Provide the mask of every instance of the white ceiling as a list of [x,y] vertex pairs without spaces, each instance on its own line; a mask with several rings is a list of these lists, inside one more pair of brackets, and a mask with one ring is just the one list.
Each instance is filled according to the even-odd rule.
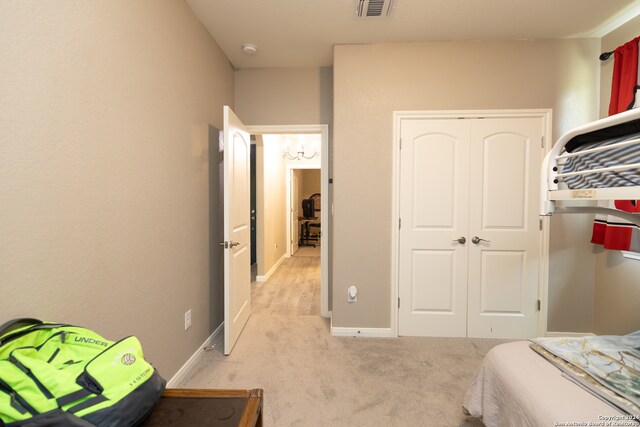
[[[332,46],[338,44],[464,40],[550,39],[572,37],[600,37],[640,13],[640,0],[395,0],[395,8],[390,19],[357,20],[354,16],[355,0],[186,0],[194,12],[200,19],[234,66],[238,68],[263,67],[332,66]],[[245,42],[255,44],[259,50],[258,54],[247,57],[240,49]]]

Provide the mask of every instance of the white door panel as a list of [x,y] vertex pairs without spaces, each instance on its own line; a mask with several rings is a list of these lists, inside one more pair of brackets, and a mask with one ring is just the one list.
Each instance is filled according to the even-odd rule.
[[540,240],[537,210],[539,190],[539,166],[542,156],[542,122],[540,118],[489,118],[472,121],[471,157],[479,160],[470,164],[471,175],[476,178],[471,180],[469,236],[470,240],[475,236],[488,240],[469,244],[469,337],[527,338],[535,336],[537,323],[538,263]]
[[458,237],[466,235],[468,224],[468,198],[469,126],[461,126],[457,120],[404,121],[402,129],[400,215],[402,223],[400,233],[400,285],[399,334],[418,336],[466,336],[466,296],[467,252],[464,245],[457,242]]
[[242,123],[228,106],[224,106],[224,237],[225,241],[224,260],[225,271],[224,292],[225,313],[224,328],[225,354],[229,355],[249,317],[251,308],[250,263],[250,138]]

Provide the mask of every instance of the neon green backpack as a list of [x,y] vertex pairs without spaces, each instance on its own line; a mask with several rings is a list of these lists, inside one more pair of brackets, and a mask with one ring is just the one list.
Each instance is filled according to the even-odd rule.
[[0,426],[124,426],[134,426],[144,421],[165,388],[165,382],[151,365],[145,361],[139,340],[131,336],[116,342],[110,341],[87,329],[65,324],[43,322],[36,319],[17,319],[0,326]]

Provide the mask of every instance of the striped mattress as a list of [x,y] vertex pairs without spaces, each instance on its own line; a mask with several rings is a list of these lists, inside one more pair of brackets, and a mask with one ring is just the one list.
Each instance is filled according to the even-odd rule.
[[[629,164],[640,163],[640,145],[628,145],[605,151],[589,153],[582,155],[568,158],[562,168],[562,173],[566,173]],[[640,169],[635,168],[628,170],[601,172],[565,177],[561,179],[570,189],[603,188],[634,186],[640,186]],[[640,132],[630,135],[594,142],[585,143],[573,149],[571,153],[578,153],[582,151],[640,138]]]

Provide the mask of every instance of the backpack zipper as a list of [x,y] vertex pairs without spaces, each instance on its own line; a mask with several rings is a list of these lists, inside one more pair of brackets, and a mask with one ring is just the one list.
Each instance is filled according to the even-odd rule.
[[11,354],[8,360],[15,366],[32,380],[38,388],[44,395],[48,399],[54,398],[53,394],[48,390],[32,372],[30,369],[25,366]]
[[52,329],[60,327],[73,326],[66,324],[43,324],[41,325],[37,325],[15,333],[4,336],[4,337],[0,338],[0,347],[6,343],[32,332],[44,329]]
[[[49,337],[42,343],[36,347],[22,347],[14,349],[10,354],[8,360],[12,363],[33,381],[46,398],[50,399],[54,398],[53,394],[48,389],[35,375],[31,370],[20,362],[12,353],[18,350],[25,348],[33,348],[39,351],[50,339],[60,336],[61,344],[65,342],[66,336],[71,333],[67,331],[59,331]],[[46,363],[50,363],[58,354],[60,350],[58,347]]]
[[0,379],[0,390],[4,391],[11,396],[11,406],[22,414],[29,412],[33,416],[38,415],[38,412],[11,387],[6,383]]

